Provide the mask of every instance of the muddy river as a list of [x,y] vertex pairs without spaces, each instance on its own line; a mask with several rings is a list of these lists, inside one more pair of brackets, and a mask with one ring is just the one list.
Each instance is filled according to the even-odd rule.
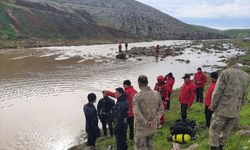
[[[143,56],[139,57],[142,61],[138,61],[138,57],[121,60],[115,59],[117,48],[117,44],[108,44],[104,45],[81,46],[59,47],[52,47],[33,49],[10,49],[0,50],[0,150],[17,150],[21,149],[30,150],[63,150],[81,142],[84,128],[84,116],[82,108],[87,101],[86,97],[88,93],[95,92],[101,99],[101,91],[105,89],[113,90],[117,87],[122,85],[123,81],[127,79],[131,80],[137,91],[138,87],[136,80],[139,75],[147,75],[151,86],[155,85],[156,76],[161,74],[165,75],[171,71],[176,79],[175,88],[180,87],[183,81],[181,78],[184,73],[194,73],[198,67],[204,66],[203,70],[209,72],[217,69],[212,66],[215,65],[224,66],[224,62],[218,62],[223,56],[227,57],[236,54],[243,53],[234,48],[219,53],[212,49],[210,53],[202,53],[198,50],[194,51],[190,48],[185,49],[185,52],[181,55],[173,57],[170,56],[156,62],[154,57],[147,57]],[[188,44],[192,41],[153,41],[155,42],[129,43],[129,48],[140,46],[171,45]],[[190,63],[176,61],[176,59],[181,59],[190,60]],[[206,67],[203,65],[212,65]]]

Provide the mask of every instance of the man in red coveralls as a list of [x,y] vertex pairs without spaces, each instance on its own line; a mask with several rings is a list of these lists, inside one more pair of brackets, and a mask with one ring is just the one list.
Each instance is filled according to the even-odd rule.
[[[134,138],[134,120],[133,103],[133,99],[134,95],[138,92],[132,87],[134,86],[131,86],[131,81],[129,80],[125,80],[123,83],[124,92],[126,93],[129,105],[128,119],[129,131],[130,131],[129,134],[130,139],[133,140]],[[113,97],[115,97],[115,93],[108,91],[107,90],[107,95]]]
[[[165,111],[166,109],[168,99],[169,101],[168,95],[168,91],[166,83],[165,85],[165,80],[164,76],[160,75],[157,78],[157,83],[155,85],[154,90],[159,92],[161,96],[164,109]],[[161,128],[164,124],[165,123],[164,114],[162,114],[162,117],[160,119],[160,124],[159,128]]]
[[203,102],[203,92],[205,84],[207,81],[205,73],[204,73],[200,67],[197,69],[197,73],[195,73],[194,80],[196,87],[196,102],[204,103]]
[[188,107],[191,107],[195,98],[195,86],[190,79],[190,75],[189,74],[185,74],[183,78],[184,79],[184,83],[181,89],[180,95],[179,96],[179,100],[181,104],[181,111],[182,119],[184,122],[187,118],[187,113]]
[[218,77],[218,73],[217,72],[213,72],[210,74],[211,80],[211,82],[208,89],[206,93],[204,104],[205,104],[205,111],[204,111],[205,113],[206,125],[209,129],[210,126],[210,123],[213,112],[210,107],[211,106],[211,102],[212,94],[214,90]]

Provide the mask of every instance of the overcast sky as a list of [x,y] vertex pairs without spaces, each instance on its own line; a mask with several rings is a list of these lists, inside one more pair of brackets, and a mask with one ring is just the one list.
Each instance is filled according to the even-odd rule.
[[211,27],[219,29],[242,28],[250,28],[250,0],[136,0],[148,5],[149,5],[182,21],[186,23]]

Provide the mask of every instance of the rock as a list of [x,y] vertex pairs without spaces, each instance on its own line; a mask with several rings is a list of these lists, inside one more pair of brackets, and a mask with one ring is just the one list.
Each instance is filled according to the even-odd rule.
[[182,59],[177,59],[174,61],[184,62],[186,60]]
[[202,69],[203,68],[211,67],[211,65],[202,65]]
[[188,64],[190,63],[190,60],[185,60],[185,63]]
[[198,146],[198,144],[196,143],[191,145],[187,148],[183,149],[181,149],[180,144],[176,143],[173,143],[173,148],[170,150],[195,150]]
[[142,59],[140,58],[135,59],[138,61],[142,61]]
[[250,137],[250,130],[241,130],[236,133],[239,134],[241,136]]
[[124,53],[118,53],[120,54],[116,55],[116,58],[119,59],[126,59],[126,54]]

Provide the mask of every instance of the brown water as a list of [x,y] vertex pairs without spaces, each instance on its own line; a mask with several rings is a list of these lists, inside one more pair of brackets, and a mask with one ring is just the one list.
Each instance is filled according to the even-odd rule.
[[[30,150],[38,149],[39,150],[59,150],[66,149],[82,141],[81,135],[84,133],[84,116],[82,108],[87,101],[86,97],[88,93],[95,92],[101,99],[101,90],[106,89],[113,90],[120,85],[125,79],[130,79],[137,90],[138,88],[136,81],[138,76],[142,74],[147,75],[151,86],[154,86],[156,76],[160,74],[165,75],[169,72],[173,72],[176,79],[175,87],[180,87],[182,82],[181,76],[185,73],[190,73],[195,72],[196,68],[206,64],[219,65],[225,64],[217,62],[222,55],[227,56],[239,53],[234,49],[221,53],[199,54],[188,49],[183,55],[174,57],[166,57],[163,61],[155,62],[155,58],[151,57],[140,57],[143,61],[136,61],[136,58],[132,58],[125,61],[114,59],[116,48],[117,45],[111,44],[106,45],[99,45],[76,47],[55,47],[40,49],[0,50],[0,145],[0,149],[7,150],[12,149],[17,150],[21,149]],[[185,43],[189,43],[186,41],[157,41],[159,42],[136,43],[132,43],[131,46],[142,46],[140,45],[152,46],[157,44],[166,45]],[[191,60],[190,64],[181,63],[174,60],[178,58]],[[210,67],[203,70],[210,71],[215,69]]]

